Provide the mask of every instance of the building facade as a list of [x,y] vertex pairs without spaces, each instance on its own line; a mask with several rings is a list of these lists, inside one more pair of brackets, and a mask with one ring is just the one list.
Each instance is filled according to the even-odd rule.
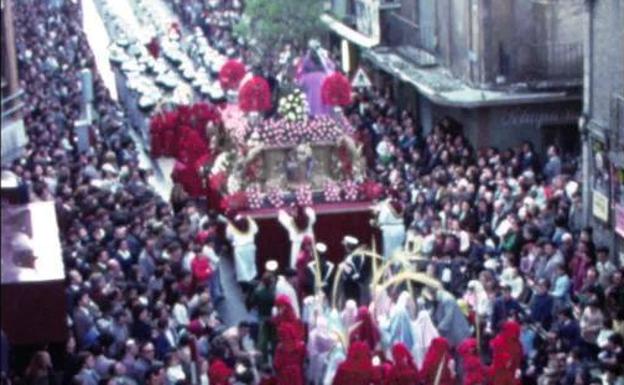
[[624,264],[624,27],[624,3],[619,0],[587,0],[585,4],[586,10],[585,31],[584,89],[583,116],[579,122],[583,146],[584,205],[586,221],[594,227],[595,236],[604,244],[610,245],[614,255]]
[[493,145],[503,149],[529,139],[541,153],[549,144],[558,144],[566,153],[577,154],[580,147],[577,124],[582,106],[582,73],[583,55],[582,34],[579,30],[585,9],[581,0],[332,0],[323,19],[332,31],[332,41],[351,57],[347,67],[367,67],[377,82],[387,85],[395,95],[420,121],[424,135],[442,118],[450,118],[461,126],[465,135],[477,147]]

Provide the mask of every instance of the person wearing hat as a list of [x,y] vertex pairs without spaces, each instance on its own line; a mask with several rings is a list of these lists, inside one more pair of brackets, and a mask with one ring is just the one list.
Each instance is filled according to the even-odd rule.
[[[335,265],[326,259],[327,246],[323,243],[317,243],[315,247],[317,252],[319,265],[317,266],[316,258],[307,264],[306,286],[310,291],[317,292],[321,290],[325,293],[326,298],[330,298],[331,294],[333,280],[333,276]],[[317,284],[317,272],[320,273],[319,282]],[[316,286],[320,283],[320,287]]]
[[345,299],[353,299],[359,304],[365,302],[362,297],[365,295],[367,283],[369,277],[365,257],[361,255],[355,254],[351,255],[359,243],[358,239],[350,235],[348,235],[343,238],[342,243],[345,249],[345,258],[342,263],[343,269],[342,281]]

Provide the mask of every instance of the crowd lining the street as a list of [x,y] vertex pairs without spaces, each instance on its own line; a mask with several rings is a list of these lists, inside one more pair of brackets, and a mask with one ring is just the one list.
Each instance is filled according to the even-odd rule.
[[[594,243],[591,227],[583,227],[580,188],[574,169],[563,162],[556,147],[550,146],[543,161],[528,142],[507,150],[473,148],[449,119],[441,121],[425,136],[408,113],[397,108],[387,90],[371,90],[357,94],[345,113],[355,127],[372,177],[386,186],[390,203],[403,218],[403,246],[427,259],[422,268],[443,285],[444,289],[417,288],[418,296],[413,296],[405,285],[389,291],[367,289],[372,274],[370,262],[349,258],[350,271],[343,283],[347,297],[337,314],[327,307],[332,293],[313,295],[315,283],[303,272],[313,258],[314,240],[303,240],[299,257],[305,263],[246,282],[247,305],[258,313],[258,321],[225,326],[217,309],[225,307],[219,274],[221,259],[232,256],[232,247],[217,229],[226,219],[204,209],[177,189],[174,202],[163,201],[150,185],[151,171],[139,167],[137,150],[121,107],[112,100],[98,73],[82,27],[80,2],[63,1],[59,8],[45,1],[14,2],[16,42],[21,81],[27,99],[24,121],[30,139],[24,155],[9,167],[28,187],[31,201],[55,201],[67,279],[67,300],[70,334],[61,366],[53,367],[49,352],[37,351],[24,373],[5,373],[8,379],[27,385],[78,384],[82,385],[289,384],[357,385],[362,384],[615,384],[624,382],[624,274],[608,248]],[[171,0],[170,4],[186,27],[200,25],[209,41],[225,54],[231,48],[244,59],[252,55],[232,35],[231,19],[215,15],[239,15],[243,6],[226,0],[215,4],[185,0]],[[71,126],[81,115],[80,69],[93,68],[96,122],[91,128],[91,149],[79,154]],[[277,58],[262,71],[277,79],[288,60]],[[345,238],[346,254],[359,240]],[[344,330],[339,339],[330,330]],[[295,50],[282,56],[296,58]]]

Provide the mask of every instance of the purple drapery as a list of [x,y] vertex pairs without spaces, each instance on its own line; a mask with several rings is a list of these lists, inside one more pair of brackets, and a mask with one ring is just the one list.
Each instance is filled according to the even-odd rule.
[[332,110],[331,106],[322,103],[321,94],[321,87],[326,76],[335,70],[335,64],[329,59],[320,54],[321,66],[313,62],[310,56],[310,51],[301,60],[297,69],[297,82],[302,88],[306,96],[309,105],[311,117],[328,115]]

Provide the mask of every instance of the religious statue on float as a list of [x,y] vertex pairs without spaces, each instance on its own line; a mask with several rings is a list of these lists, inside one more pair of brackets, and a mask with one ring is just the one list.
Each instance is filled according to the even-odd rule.
[[298,85],[304,90],[310,109],[310,114],[312,117],[317,116],[328,115],[331,111],[333,107],[323,104],[321,96],[321,89],[323,82],[327,76],[335,70],[335,65],[329,57],[328,52],[323,48],[317,40],[310,40],[308,50],[305,55],[301,58],[296,70],[296,80]]

